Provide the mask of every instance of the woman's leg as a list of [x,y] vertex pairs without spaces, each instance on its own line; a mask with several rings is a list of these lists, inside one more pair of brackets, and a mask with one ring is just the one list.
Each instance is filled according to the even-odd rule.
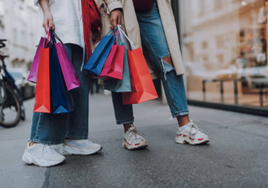
[[124,126],[124,132],[128,132],[126,131],[130,128],[134,121],[133,110],[133,106],[131,105],[123,105],[122,93],[118,93],[112,92],[112,97],[114,109],[115,116],[117,124],[123,124]]
[[88,107],[89,85],[89,76],[84,76],[87,74],[80,71],[83,59],[83,52],[81,47],[74,45],[68,44],[70,45],[65,45],[67,51],[72,61],[81,83],[80,87],[71,91],[73,98],[76,110],[70,113],[62,114],[54,114],[34,113],[33,118],[32,124],[31,137],[30,141],[33,143],[38,143],[51,145],[63,143],[65,138],[76,139],[88,139]]
[[67,118],[67,122],[66,126],[67,126],[65,134],[65,138],[76,140],[84,140],[88,139],[89,109],[89,100],[90,82],[90,78],[89,73],[85,71],[81,71],[81,69],[83,58],[83,49],[79,46],[70,44],[66,44],[68,45],[65,45],[70,58],[72,61],[75,70],[81,83],[80,87],[70,91],[73,97],[74,105],[74,111],[68,114]]
[[[190,121],[189,116],[187,115],[183,115],[185,116],[177,116],[177,120],[180,127],[181,127],[189,123]],[[174,67],[171,57],[172,56],[167,56],[162,58],[164,62],[165,62]]]
[[30,141],[32,143],[38,143],[48,145],[60,144],[64,142],[66,126],[67,118],[67,114],[50,114],[38,113],[34,113],[33,115],[31,132]]
[[74,105],[74,111],[68,114],[67,119],[67,126],[65,134],[65,142],[61,148],[60,153],[64,155],[90,155],[95,153],[101,150],[102,146],[98,144],[93,143],[88,139],[89,113],[89,99],[90,83],[91,79],[89,73],[81,69],[83,58],[83,49],[79,46],[69,44],[71,45],[66,45],[68,53],[72,61],[75,70],[81,83],[80,87],[75,89],[71,91],[73,97]]
[[[52,166],[60,163],[65,160],[65,157],[56,152],[50,145],[52,145],[64,143],[61,149],[60,153],[66,154],[67,152],[62,152],[64,147],[66,149],[66,142],[65,138],[76,139],[88,139],[88,106],[89,80],[86,79],[83,73],[80,72],[80,68],[82,63],[83,57],[82,58],[83,53],[82,48],[74,45],[66,45],[66,49],[68,52],[80,79],[82,84],[79,88],[72,91],[74,101],[75,105],[75,111],[67,114],[54,114],[34,113],[32,122],[32,126],[30,143],[28,143],[25,151],[22,158],[23,161],[28,164],[34,164],[40,166]],[[96,152],[100,150],[101,146],[97,144],[90,142],[83,142],[80,147],[79,143],[69,144],[68,146],[72,151],[79,151],[75,153],[80,155],[79,150],[72,145],[78,145],[81,150],[82,147],[83,153],[81,154],[91,154]],[[74,154],[74,153],[69,152],[69,154]]]
[[159,70],[161,74],[161,78],[167,99],[173,117],[177,117],[180,127],[189,123],[189,119],[188,115],[189,113],[188,109],[185,89],[183,80],[183,76],[177,76],[171,59],[165,35],[160,17],[158,10],[156,2],[153,9],[147,12],[143,13],[137,13],[137,16],[140,28],[142,42],[145,52],[147,51],[150,58],[155,67]]
[[151,11],[144,13],[137,13],[137,15],[140,27],[142,42],[145,50],[147,50],[151,59],[155,66],[161,73],[161,78],[167,99],[172,115],[177,118],[179,126],[177,132],[174,142],[182,144],[187,143],[194,145],[204,143],[209,141],[208,136],[201,131],[193,122],[190,122],[188,114],[189,114],[186,95],[183,78],[181,75],[177,77],[177,75],[170,57],[169,51],[162,24],[159,14],[158,9],[156,2],[155,1],[155,5]]

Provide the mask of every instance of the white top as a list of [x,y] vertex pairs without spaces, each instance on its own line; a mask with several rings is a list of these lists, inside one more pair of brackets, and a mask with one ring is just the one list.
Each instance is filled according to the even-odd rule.
[[[53,22],[55,26],[55,31],[56,33],[62,41],[64,43],[70,43],[78,45],[84,48],[83,26],[82,17],[81,0],[49,0],[50,10],[53,16]],[[37,37],[38,37],[37,41],[39,42],[40,38],[41,37],[45,35],[45,29],[42,27],[43,23],[43,12],[39,4],[39,0],[34,0],[35,6],[39,6],[38,17]]]

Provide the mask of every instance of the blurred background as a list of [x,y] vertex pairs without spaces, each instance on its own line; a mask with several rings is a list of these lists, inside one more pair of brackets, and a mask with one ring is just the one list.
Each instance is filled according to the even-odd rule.
[[267,13],[268,7],[267,0],[180,0],[172,2],[175,15],[177,16],[177,25],[179,29],[179,33],[183,57],[187,68],[187,76],[186,74],[188,97],[189,101],[214,103],[218,105],[222,104],[233,105],[229,108],[236,108],[234,106],[258,108],[268,110],[268,84],[267,45]]
[[[243,108],[256,113],[268,113],[268,70],[267,57],[268,53],[267,48],[267,18],[268,4],[267,0],[171,0],[180,39],[182,53],[187,71],[185,78],[188,99],[190,104],[194,104],[219,108],[238,109],[243,110]],[[0,0],[0,39],[8,39],[7,46],[3,51],[8,54],[7,65],[9,70],[19,85],[26,78],[31,65],[36,48],[36,41],[37,14],[38,8],[34,5],[33,0]],[[101,87],[94,81],[92,87],[92,93],[98,92],[103,93]],[[165,98],[161,93],[161,82],[155,81],[156,86],[162,100],[165,102]]]

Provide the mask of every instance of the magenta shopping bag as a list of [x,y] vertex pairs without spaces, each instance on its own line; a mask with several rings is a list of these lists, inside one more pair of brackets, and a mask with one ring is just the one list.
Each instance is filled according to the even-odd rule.
[[55,44],[57,51],[58,58],[60,65],[61,69],[64,79],[67,89],[67,90],[71,90],[76,88],[80,86],[81,84],[81,83],[77,75],[70,58],[65,47],[62,43],[57,43]]
[[32,63],[31,69],[30,70],[29,75],[27,79],[29,81],[35,83],[37,82],[38,67],[39,63],[40,53],[41,48],[44,48],[46,43],[47,39],[43,37],[41,37],[39,44],[37,48],[36,53],[34,57],[34,59]]

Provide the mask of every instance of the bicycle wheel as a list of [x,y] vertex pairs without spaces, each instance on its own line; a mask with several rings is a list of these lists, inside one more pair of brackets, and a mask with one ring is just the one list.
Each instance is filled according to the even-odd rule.
[[4,81],[4,88],[2,83],[1,85],[0,92],[1,99],[0,100],[0,126],[2,126],[6,128],[10,128],[15,126],[19,123],[21,115],[21,108],[19,100],[19,97],[9,85],[5,82]]

